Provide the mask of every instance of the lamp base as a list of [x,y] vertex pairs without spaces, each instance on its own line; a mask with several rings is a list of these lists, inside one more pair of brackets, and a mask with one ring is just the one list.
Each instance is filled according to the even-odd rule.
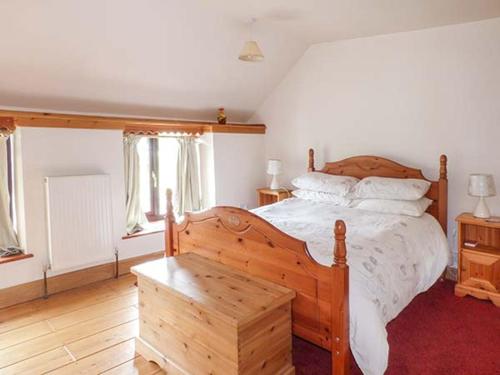
[[280,187],[278,182],[277,175],[273,175],[270,187],[270,189],[275,190],[279,189]]
[[491,215],[485,200],[484,197],[480,197],[477,205],[474,211],[473,215],[478,218],[480,218],[487,219],[491,217]]

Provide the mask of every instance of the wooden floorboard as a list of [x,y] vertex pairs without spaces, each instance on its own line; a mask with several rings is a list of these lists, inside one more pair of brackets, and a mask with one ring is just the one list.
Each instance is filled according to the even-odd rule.
[[0,369],[0,375],[6,375],[22,374],[37,375],[42,374],[61,367],[74,361],[71,356],[64,347],[59,347],[39,355],[34,356],[25,360],[4,368]]
[[130,274],[115,280],[109,280],[53,295],[47,300],[37,300],[0,310],[0,375],[23,374],[104,374],[111,375],[122,374],[159,375],[164,373],[156,364],[147,362],[135,353],[134,338],[138,333],[137,289],[134,284],[136,278]]
[[11,330],[0,335],[0,349],[27,341],[31,339],[51,333],[53,331],[50,325],[47,321],[41,321],[23,327]]
[[71,363],[53,371],[48,372],[47,374],[56,375],[99,374],[122,364],[136,357],[134,339],[129,340],[114,346],[109,347],[94,354]]
[[165,374],[156,364],[147,361],[139,355],[137,357],[107,371],[102,374],[107,375],[146,375]]
[[0,310],[0,334],[5,332],[47,319],[97,304],[104,301],[134,292],[134,287],[135,277],[132,275],[127,275],[120,279],[93,284],[80,288],[56,294],[46,300],[42,299],[24,303]]

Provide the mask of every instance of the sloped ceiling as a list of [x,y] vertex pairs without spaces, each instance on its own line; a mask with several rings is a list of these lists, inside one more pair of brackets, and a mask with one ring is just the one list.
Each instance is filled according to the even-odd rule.
[[[246,121],[302,54],[310,44],[473,21],[500,16],[500,0],[208,0],[2,0],[0,4],[0,106],[60,111],[194,119],[214,119],[217,107],[224,105],[232,121]],[[236,59],[244,40],[251,36],[259,41],[265,55],[263,63],[245,63]],[[250,31],[248,19],[258,17],[258,23]]]

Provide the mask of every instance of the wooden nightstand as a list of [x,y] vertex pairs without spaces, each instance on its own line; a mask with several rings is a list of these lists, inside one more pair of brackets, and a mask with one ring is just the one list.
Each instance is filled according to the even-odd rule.
[[[477,298],[484,299],[490,299],[495,305],[500,307],[500,222],[498,217],[493,217],[490,219],[483,219],[475,218],[471,213],[463,213],[457,217],[458,227],[458,281],[455,287],[455,295],[462,297],[466,295],[471,295]],[[476,242],[477,246],[469,246],[465,243]]]
[[291,197],[291,192],[285,189],[277,189],[275,190],[267,188],[257,188],[258,198],[258,202],[259,206],[262,206],[278,202],[290,197]]

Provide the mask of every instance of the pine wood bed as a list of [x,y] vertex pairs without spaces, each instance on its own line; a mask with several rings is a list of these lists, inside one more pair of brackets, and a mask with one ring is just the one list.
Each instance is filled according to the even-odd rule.
[[[193,252],[251,274],[296,290],[297,296],[293,303],[293,334],[331,351],[332,355],[332,375],[350,374],[349,323],[349,268],[346,262],[347,251],[345,242],[346,226],[342,220],[337,220],[331,233],[335,236],[334,255],[334,262],[331,267],[321,265],[312,258],[305,242],[290,236],[249,211],[234,207],[215,207],[206,211],[197,213],[186,213],[182,222],[176,223],[174,218],[171,192],[167,192],[167,208],[165,237],[166,247],[166,256],[174,256],[182,253]],[[427,211],[439,221],[445,233],[447,228],[447,157],[443,154],[440,158],[439,180],[435,181],[426,179],[421,170],[407,167],[390,160],[374,156],[357,156],[339,161],[326,163],[320,172],[336,175],[347,175],[361,178],[372,176],[425,179],[431,182],[431,187],[426,196],[434,201]],[[309,149],[308,171],[315,171],[314,158],[314,151]]]

